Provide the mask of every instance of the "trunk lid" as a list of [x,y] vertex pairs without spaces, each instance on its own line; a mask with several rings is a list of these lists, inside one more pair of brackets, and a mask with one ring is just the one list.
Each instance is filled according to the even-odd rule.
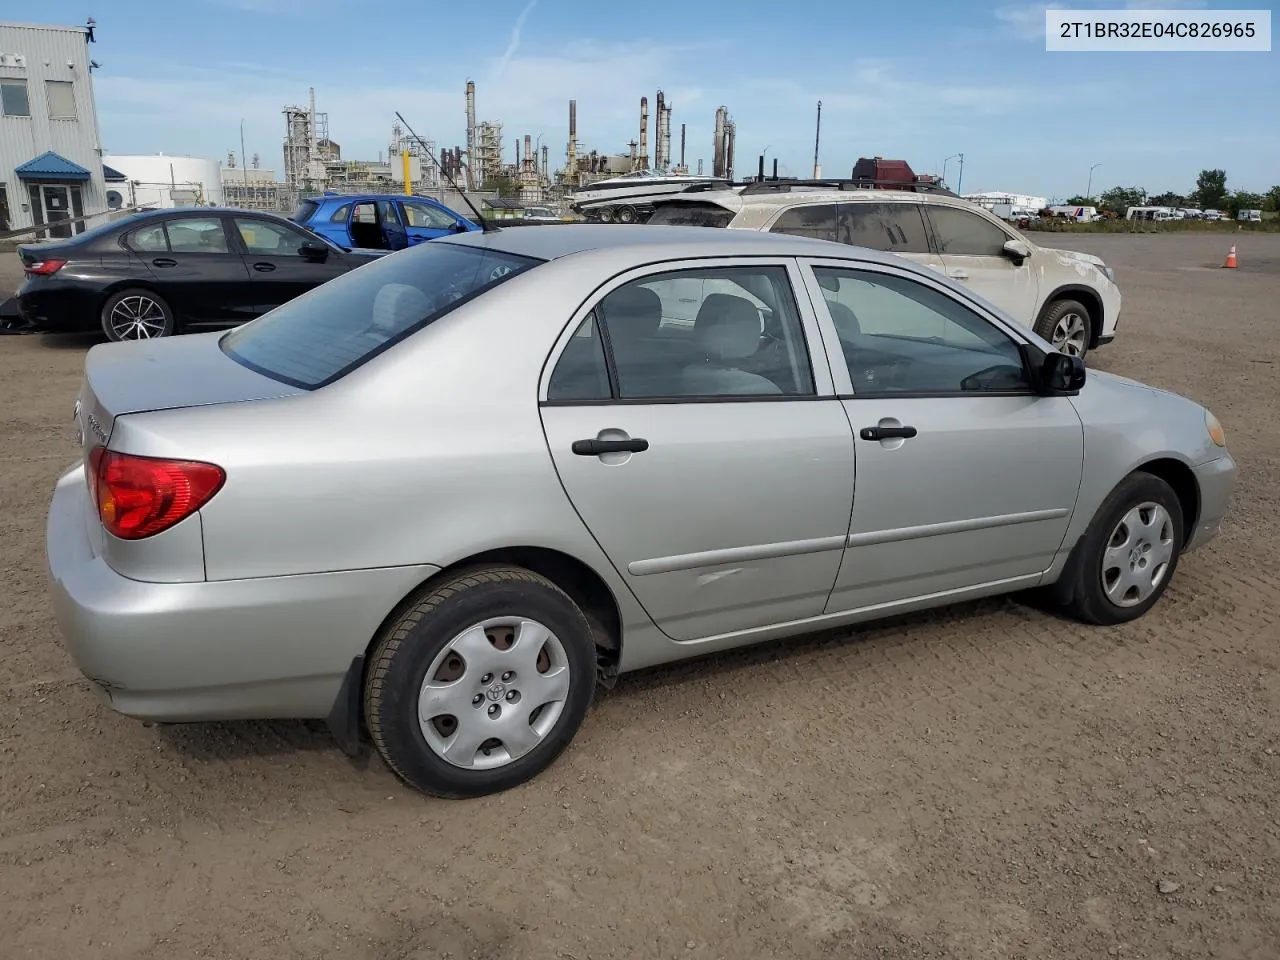
[[85,454],[94,446],[108,444],[116,418],[127,414],[212,404],[242,402],[298,395],[304,391],[253,372],[225,355],[218,346],[222,331],[145,341],[94,345],[86,355],[84,379],[75,406],[76,425]]

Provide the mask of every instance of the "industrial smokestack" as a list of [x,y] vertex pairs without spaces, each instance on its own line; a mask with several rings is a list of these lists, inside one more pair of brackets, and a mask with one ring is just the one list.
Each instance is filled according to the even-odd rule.
[[541,167],[539,172],[541,178],[549,178],[549,146],[545,144],[541,148]]
[[686,124],[682,122],[681,127],[680,150],[680,165],[682,169],[686,167]]
[[521,158],[520,142],[517,137],[514,144],[515,150],[515,163],[517,178],[521,175],[522,171]]
[[524,180],[530,180],[537,159],[534,153],[532,145],[532,137],[527,133],[524,137],[524,164],[521,170]]
[[815,143],[813,167],[813,171],[812,175],[815,180],[821,178],[821,167],[819,161],[820,128],[821,120],[821,99],[817,103],[817,114],[815,130]]
[[725,146],[727,114],[727,109],[724,105],[716,109],[715,120],[715,128],[713,145],[712,176],[720,178],[725,176]]
[[778,160],[775,156],[772,167],[772,179],[776,181],[778,178]]
[[467,189],[476,189],[473,169],[476,137],[475,83],[469,79],[466,83],[466,182]]
[[658,169],[666,169],[670,164],[670,135],[669,122],[671,107],[666,101],[663,91],[659,89],[656,95],[655,140],[655,152],[654,167]]
[[577,187],[577,138],[576,115],[576,100],[569,100],[569,137],[567,155],[567,177],[570,187]]
[[724,175],[728,180],[733,180],[734,164],[734,156],[736,140],[736,125],[731,121],[727,121],[725,125],[726,133],[726,139],[725,160],[726,170]]
[[758,172],[757,181],[760,182],[764,180],[765,166],[765,158],[764,154],[760,154],[758,160]]
[[648,102],[647,97],[641,97],[640,104],[640,132],[638,146],[638,157],[639,169],[647,169],[649,165],[648,160]]

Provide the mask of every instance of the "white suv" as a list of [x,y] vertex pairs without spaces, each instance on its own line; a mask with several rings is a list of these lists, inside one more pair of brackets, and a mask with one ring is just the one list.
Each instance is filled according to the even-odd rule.
[[676,195],[657,204],[648,224],[684,224],[796,234],[888,251],[933,268],[963,284],[1033,330],[1063,352],[1083,357],[1089,349],[1114,340],[1121,299],[1112,270],[1094,255],[1039,246],[983,208],[947,193],[861,188],[782,181],[765,181],[747,186]]

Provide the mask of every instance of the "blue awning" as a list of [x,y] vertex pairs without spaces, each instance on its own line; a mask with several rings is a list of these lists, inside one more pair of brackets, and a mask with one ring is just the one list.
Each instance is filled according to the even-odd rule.
[[18,179],[54,182],[73,181],[86,181],[91,179],[90,171],[52,151],[47,151],[41,155],[18,166],[14,171]]
[[123,182],[128,179],[126,175],[105,164],[103,165],[104,179],[108,182]]

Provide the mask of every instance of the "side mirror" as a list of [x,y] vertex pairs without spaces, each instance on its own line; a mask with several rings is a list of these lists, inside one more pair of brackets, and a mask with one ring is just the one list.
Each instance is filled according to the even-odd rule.
[[463,232],[467,232],[467,228],[463,221],[456,221],[451,230],[452,233],[459,234]]
[[1015,263],[1015,265],[1019,265],[1030,257],[1030,250],[1028,246],[1023,240],[1013,239],[1007,241],[1003,246],[1003,254]]
[[1043,394],[1051,396],[1073,396],[1078,394],[1086,382],[1086,368],[1082,358],[1055,351],[1045,353],[1040,370],[1040,383]]
[[312,262],[322,262],[326,260],[329,254],[329,249],[325,244],[314,241],[306,241],[299,246],[298,253],[303,259]]

